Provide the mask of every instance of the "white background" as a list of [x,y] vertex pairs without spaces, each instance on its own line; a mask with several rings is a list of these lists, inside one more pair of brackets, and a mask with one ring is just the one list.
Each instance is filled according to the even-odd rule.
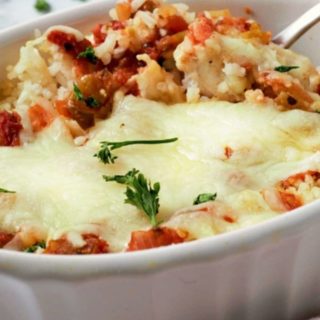
[[[39,13],[34,7],[35,0],[0,0],[0,28],[4,28],[12,25],[37,18],[43,14]],[[88,0],[84,2],[77,0],[47,0],[51,5],[52,11],[56,11],[81,5],[86,2],[93,1],[95,0]]]

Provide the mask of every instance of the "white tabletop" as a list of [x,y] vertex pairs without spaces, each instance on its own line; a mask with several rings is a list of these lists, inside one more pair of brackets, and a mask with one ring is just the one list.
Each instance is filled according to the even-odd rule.
[[[44,14],[38,12],[34,7],[36,0],[0,0],[0,28],[4,28],[12,25],[26,21],[31,20]],[[85,2],[84,1],[76,0],[47,0],[50,4],[52,8],[51,12],[52,11],[56,11],[81,5]],[[93,1],[95,0],[86,0],[86,2]]]

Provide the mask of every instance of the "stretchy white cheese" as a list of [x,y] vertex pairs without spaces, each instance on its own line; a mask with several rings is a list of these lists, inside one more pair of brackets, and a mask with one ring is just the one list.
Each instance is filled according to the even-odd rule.
[[[76,244],[82,241],[76,235],[91,232],[97,233],[109,243],[111,251],[125,250],[132,231],[150,229],[150,223],[146,216],[134,206],[124,203],[125,187],[114,182],[104,182],[102,175],[124,174],[134,168],[139,169],[150,181],[161,183],[159,220],[166,225],[184,229],[194,238],[204,237],[255,223],[279,214],[270,208],[261,194],[262,190],[293,174],[308,170],[320,170],[320,155],[315,151],[320,150],[320,115],[298,110],[280,112],[272,105],[254,105],[249,103],[205,102],[194,104],[168,105],[128,96],[115,108],[111,117],[101,121],[89,132],[86,143],[81,146],[75,144],[62,120],[58,118],[47,128],[40,132],[34,141],[19,147],[0,147],[0,185],[16,192],[11,202],[5,201],[9,194],[0,194],[0,223],[3,230],[16,231],[26,226],[39,228],[53,240],[67,234],[69,240]],[[230,223],[195,212],[192,222],[189,214],[175,214],[178,210],[191,207],[194,200],[199,193],[217,193],[216,207],[227,208],[228,214],[237,218],[235,222]],[[98,151],[100,141],[119,141],[141,139],[163,139],[178,137],[175,143],[156,145],[132,145],[113,151],[118,158],[114,164],[103,164],[93,155]]]

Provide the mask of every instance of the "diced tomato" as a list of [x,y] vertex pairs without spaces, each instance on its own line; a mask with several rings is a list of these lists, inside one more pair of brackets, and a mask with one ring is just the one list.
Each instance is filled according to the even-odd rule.
[[69,241],[65,238],[59,238],[61,239],[54,240],[50,240],[48,244],[46,249],[45,249],[44,253],[49,254],[58,254],[65,255],[72,254],[76,254],[76,250]]
[[224,215],[223,218],[226,222],[233,223],[236,221],[235,218],[228,215]]
[[204,207],[200,207],[202,208],[197,209],[197,211],[206,212],[210,212],[211,210],[212,209],[206,206]]
[[[112,62],[109,67],[112,74],[111,77],[111,84],[112,82],[111,90],[112,90],[111,94],[112,94],[121,87],[125,86],[126,87],[127,87],[127,83],[130,78],[137,73],[138,67],[139,67],[139,63],[135,56],[136,55],[131,52],[127,52],[124,56],[124,57],[116,61],[112,61]],[[129,91],[131,87],[131,89],[135,89],[135,85],[130,85],[128,87]],[[135,91],[137,90],[132,90]]]
[[113,30],[120,30],[125,28],[125,24],[123,22],[116,20],[114,20],[110,22],[110,25]]
[[104,33],[102,32],[103,24],[97,24],[93,30],[92,31],[94,38],[95,45],[99,45],[99,44],[103,43],[106,37],[106,33]]
[[178,45],[183,41],[185,34],[184,32],[180,32],[173,35],[169,35],[161,38],[160,40],[156,42],[157,48],[158,49],[160,53],[168,51],[172,51],[175,50]]
[[320,172],[312,170],[307,171],[303,172],[290,176],[286,179],[281,181],[277,184],[277,191],[282,203],[287,210],[292,210],[299,207],[303,205],[303,201],[301,197],[297,194],[296,194],[294,190],[298,190],[300,184],[306,181],[307,177],[312,178],[314,185],[319,185],[320,181]]
[[9,242],[13,239],[14,235],[14,234],[1,231],[0,232],[0,248],[2,248]]
[[129,3],[125,2],[119,2],[121,3],[117,3],[115,8],[116,10],[117,16],[120,21],[125,21],[130,18],[132,12],[131,11],[131,6]]
[[89,47],[93,47],[89,40],[85,39],[78,41],[74,35],[70,34],[58,30],[54,30],[46,37],[50,42],[54,43],[60,47],[65,53],[69,55],[74,59],[74,63],[77,77],[80,77],[86,74],[102,69],[103,64],[98,58],[93,62],[88,59],[84,57],[79,57],[79,54],[85,51]]
[[37,105],[31,106],[28,110],[28,115],[32,126],[33,132],[39,132],[43,129],[50,125],[53,120],[53,115],[40,105],[36,104]]
[[196,44],[203,44],[212,34],[215,28],[214,27],[212,20],[209,19],[203,15],[201,15],[193,24],[189,26],[189,30],[188,35],[192,42]]
[[0,111],[0,146],[16,146],[20,145],[20,140],[19,136],[20,132],[23,128],[23,127],[21,123],[21,118],[18,113],[14,112],[11,113],[7,111],[3,110],[4,111]]
[[137,82],[132,82],[131,84],[126,86],[127,90],[127,94],[130,94],[135,96],[139,96],[140,92]]
[[117,85],[119,87],[124,86],[127,82],[136,72],[135,70],[132,70],[128,68],[120,68],[116,70],[115,71],[112,75],[113,82],[114,81]]
[[278,191],[280,198],[283,204],[287,210],[292,210],[297,208],[303,205],[303,203],[300,197],[299,196],[289,192],[283,191]]
[[268,31],[266,32],[262,30],[260,25],[258,23],[254,22],[249,22],[247,21],[245,25],[246,29],[246,31],[243,31],[241,35],[243,37],[249,39],[254,39],[260,40],[261,43],[265,44],[269,44],[269,43],[271,40],[272,35],[271,32]]
[[149,57],[154,60],[158,60],[159,57],[161,52],[158,49],[155,44],[156,43],[151,43],[153,44],[145,44],[142,49],[144,53],[148,54]]
[[284,79],[279,77],[270,76],[270,72],[264,71],[258,75],[257,80],[259,87],[263,91],[265,96],[268,96],[274,99],[278,96],[285,93],[296,101],[295,108],[304,109],[302,110],[312,111],[310,107],[314,101],[312,97],[300,84],[293,82],[288,86]]
[[104,42],[107,36],[107,33],[102,31],[105,27],[106,31],[109,27],[110,28],[113,30],[120,30],[125,28],[125,26],[124,22],[116,20],[112,20],[105,25],[106,24],[97,24],[92,31],[94,38],[94,42],[96,46]]
[[106,241],[100,238],[94,234],[82,234],[83,240],[87,243],[81,247],[74,247],[65,237],[55,240],[50,240],[44,253],[49,254],[60,254],[64,255],[81,254],[97,254],[108,253],[108,245]]
[[49,33],[47,37],[48,41],[49,41],[57,45],[65,52],[74,58],[78,58],[76,57],[87,48],[91,46],[91,44],[89,40],[85,39],[78,41],[74,35],[58,30],[54,30]]
[[216,22],[216,28],[219,33],[226,34],[230,33],[232,30],[236,30],[239,32],[245,32],[250,30],[251,23],[248,23],[247,19],[241,17],[239,18],[234,17],[230,16],[224,16]]
[[139,9],[139,10],[144,11],[154,12],[153,11],[154,9],[158,7],[157,1],[149,0],[148,0],[143,3],[143,4]]
[[78,255],[79,254],[95,254],[108,253],[108,251],[109,247],[107,242],[96,235],[94,234],[84,234],[82,238],[86,241],[86,245],[77,250]]
[[306,182],[313,184],[316,186],[320,186],[320,171],[309,170],[304,172],[303,172],[290,176],[282,181],[278,182],[272,190],[265,190],[261,193],[268,204],[273,210],[281,212],[298,208],[304,204],[304,200],[302,195],[300,195],[299,188],[300,184]]
[[63,116],[69,118],[71,117],[71,114],[69,110],[68,109],[68,104],[67,100],[56,100],[55,103],[55,107],[58,113]]
[[130,241],[128,245],[128,251],[132,251],[148,249],[180,243],[184,242],[185,238],[181,236],[174,229],[163,227],[165,228],[161,228],[153,229],[146,231],[136,231],[132,232]]
[[233,153],[233,149],[231,147],[227,146],[228,147],[225,147],[224,153],[227,159],[230,159]]
[[184,18],[178,15],[171,15],[166,18],[166,22],[163,28],[167,30],[168,34],[169,35],[177,33],[183,31],[187,30],[188,26],[187,22],[184,19]]
[[320,172],[312,170],[309,170],[304,172],[293,175],[284,180],[283,179],[280,183],[281,188],[286,189],[287,189],[290,187],[298,187],[300,183],[305,181],[306,177],[306,176],[310,176],[315,182],[319,180],[320,180]]
[[130,69],[136,71],[138,67],[138,61],[136,57],[136,53],[133,52],[129,50],[127,50],[121,59],[113,59],[108,66],[108,69],[112,72],[117,69],[124,68]]

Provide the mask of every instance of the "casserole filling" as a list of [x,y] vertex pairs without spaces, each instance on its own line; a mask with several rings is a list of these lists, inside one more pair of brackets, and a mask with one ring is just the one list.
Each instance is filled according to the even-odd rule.
[[84,35],[78,30],[64,26],[54,26],[21,48],[19,62],[14,66],[9,66],[7,79],[2,83],[0,94],[0,188],[0,247],[22,251],[53,254],[90,254],[140,250],[180,243],[223,233],[257,223],[294,209],[320,198],[320,74],[307,58],[269,43],[272,36],[251,19],[233,17],[228,10],[192,12],[183,4],[166,4],[155,0],[120,2],[110,13],[111,21],[97,25],[90,34]]

